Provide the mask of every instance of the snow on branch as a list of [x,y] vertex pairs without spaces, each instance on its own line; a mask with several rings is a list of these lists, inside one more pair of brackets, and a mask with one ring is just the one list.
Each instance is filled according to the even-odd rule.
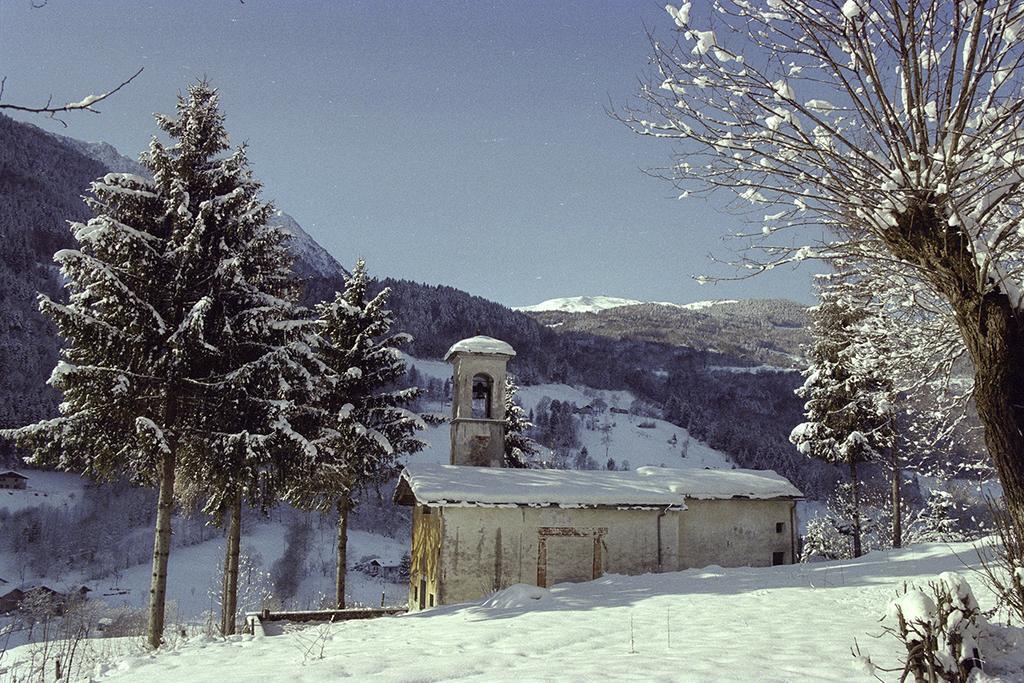
[[7,77],[0,78],[0,110],[8,110],[39,114],[43,114],[59,122],[66,128],[68,124],[57,115],[77,111],[86,111],[94,113],[100,113],[94,106],[107,99],[135,80],[143,71],[145,67],[140,67],[132,76],[122,82],[112,89],[101,94],[95,94],[89,95],[75,102],[70,102],[63,105],[53,105],[53,95],[49,96],[45,104],[36,107],[2,102]]

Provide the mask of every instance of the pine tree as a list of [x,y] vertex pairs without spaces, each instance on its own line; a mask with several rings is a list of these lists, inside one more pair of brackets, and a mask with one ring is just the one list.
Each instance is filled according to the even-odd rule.
[[[308,345],[313,337],[313,323],[302,319],[304,313],[294,303],[297,293],[283,231],[266,225],[274,207],[260,200],[261,185],[253,179],[243,146],[221,159],[212,155],[186,158],[193,153],[179,145],[169,148],[155,142],[149,154],[157,178],[167,178],[173,170],[188,162],[188,211],[202,228],[190,266],[197,275],[195,295],[202,295],[189,314],[190,324],[195,330],[195,354],[201,358],[208,373],[196,398],[203,419],[196,435],[203,445],[182,455],[180,466],[187,480],[182,486],[203,499],[204,510],[220,523],[227,517],[228,530],[225,561],[222,633],[235,633],[242,500],[264,509],[275,501],[290,464],[298,461],[309,444],[293,430],[289,420],[295,415],[294,400],[310,392]],[[190,98],[176,121],[165,119],[166,131],[173,137],[185,136],[196,121],[217,122],[211,130],[223,150],[227,143],[215,91],[203,85],[190,90]],[[178,189],[173,180],[166,189],[171,195]]]
[[263,342],[267,329],[290,328],[288,307],[279,298],[286,277],[280,235],[264,226],[273,208],[258,201],[259,186],[251,177],[242,148],[223,158],[229,144],[215,90],[204,81],[189,88],[187,98],[179,98],[176,118],[158,114],[157,124],[173,143],[166,145],[155,139],[140,161],[152,173],[153,181],[129,174],[108,174],[91,186],[93,196],[86,200],[95,217],[71,228],[79,248],[56,253],[71,296],[67,305],[42,297],[40,307],[56,324],[66,344],[50,382],[65,394],[60,416],[10,433],[20,445],[33,449],[32,461],[100,479],[125,478],[159,487],[147,638],[151,647],[158,647],[163,635],[167,564],[176,486],[186,490],[205,477],[214,475],[204,486],[224,493],[223,484],[236,475],[225,465],[234,451],[245,461],[252,440],[236,437],[274,425],[278,440],[287,441],[287,429],[281,429],[280,403],[265,402],[257,407],[247,396],[258,384],[277,386],[283,355]]
[[309,405],[317,420],[313,444],[315,451],[309,459],[303,476],[295,481],[287,499],[299,508],[327,512],[336,509],[338,516],[336,603],[338,608],[345,607],[345,584],[348,516],[355,501],[355,492],[391,479],[399,470],[401,456],[419,451],[425,444],[415,436],[425,426],[424,419],[404,407],[417,399],[422,391],[416,387],[395,389],[391,387],[406,376],[406,364],[398,348],[410,340],[406,334],[391,335],[392,316],[387,308],[388,288],[368,300],[369,281],[364,261],[359,260],[345,284],[345,291],[317,307],[320,340],[315,352],[322,369],[321,386]]
[[860,487],[857,464],[879,459],[879,452],[891,444],[891,404],[888,399],[889,384],[861,345],[863,325],[869,314],[855,282],[838,279],[820,288],[821,303],[811,310],[811,329],[813,340],[809,355],[810,365],[804,374],[806,382],[795,392],[805,400],[806,421],[793,429],[790,439],[802,453],[833,463],[844,463],[849,469],[852,499],[852,535],[854,556],[861,556],[862,534],[860,508]]
[[536,455],[539,451],[537,444],[526,435],[527,431],[533,428],[524,410],[516,399],[518,388],[513,376],[507,374],[504,390],[505,414],[504,426],[505,434],[505,467],[524,468],[530,467],[530,457]]
[[952,495],[945,491],[933,489],[930,493],[925,506],[911,525],[911,532],[914,542],[957,542],[965,540],[965,534],[960,530],[958,517],[956,515],[956,506]]

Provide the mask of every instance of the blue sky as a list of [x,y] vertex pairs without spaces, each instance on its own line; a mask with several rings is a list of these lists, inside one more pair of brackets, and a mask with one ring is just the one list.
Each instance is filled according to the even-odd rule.
[[134,157],[156,131],[151,113],[172,111],[176,93],[205,74],[219,89],[233,142],[248,141],[255,174],[264,182],[267,196],[292,215],[344,264],[364,256],[372,273],[451,285],[512,306],[558,296],[596,294],[681,302],[710,298],[782,296],[810,301],[809,271],[780,271],[750,281],[700,286],[691,278],[699,273],[730,273],[708,261],[710,252],[726,258],[733,246],[720,238],[739,227],[738,218],[721,210],[723,202],[679,198],[672,187],[640,172],[667,163],[669,145],[635,136],[605,113],[628,102],[647,67],[647,27],[667,36],[671,23],[659,2],[341,2],[194,0],[146,3],[135,0],[51,0],[38,10],[27,0],[0,0],[0,75],[7,75],[6,100],[33,103],[51,94],[67,102],[106,88],[144,66],[146,71],[124,91],[100,107],[104,113],[69,115],[67,129],[39,117],[27,119],[45,128],[82,139],[107,141]]

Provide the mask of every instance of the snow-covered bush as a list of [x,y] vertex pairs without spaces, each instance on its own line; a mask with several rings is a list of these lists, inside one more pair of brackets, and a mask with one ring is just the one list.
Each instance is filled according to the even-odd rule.
[[852,557],[852,550],[849,538],[839,532],[837,526],[837,520],[829,515],[824,517],[815,517],[808,521],[806,533],[803,538],[803,544],[800,558],[801,562],[824,560],[848,559]]
[[913,675],[915,681],[965,683],[969,678],[972,670],[983,663],[979,642],[987,624],[968,582],[957,573],[947,572],[928,584],[927,589],[904,585],[902,592],[890,603],[883,619],[885,632],[898,638],[905,647],[906,656],[897,669],[880,667],[867,657],[861,657],[864,664],[872,670],[901,673],[900,681]]

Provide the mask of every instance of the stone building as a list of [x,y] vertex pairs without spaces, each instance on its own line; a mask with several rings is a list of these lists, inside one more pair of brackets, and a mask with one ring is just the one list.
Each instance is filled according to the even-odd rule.
[[486,337],[476,337],[453,344],[446,357],[454,366],[450,464],[409,464],[401,475],[395,494],[396,503],[413,506],[413,519],[409,607],[415,609],[472,600],[519,582],[545,587],[561,582],[593,580],[605,573],[634,574],[671,571],[714,564],[722,566],[762,566],[793,563],[796,549],[795,501],[803,496],[788,480],[770,471],[690,469],[642,467],[630,472],[515,469],[502,468],[504,445],[502,391],[508,359],[515,355],[509,344]]
[[14,471],[0,472],[0,489],[12,489],[23,490],[27,488],[28,477]]

